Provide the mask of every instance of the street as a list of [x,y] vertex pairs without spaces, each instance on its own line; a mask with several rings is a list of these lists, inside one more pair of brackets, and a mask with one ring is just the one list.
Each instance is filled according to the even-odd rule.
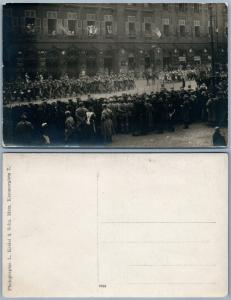
[[[149,93],[154,92],[158,92],[162,89],[161,88],[162,81],[158,80],[155,81],[155,84],[151,84],[151,80],[149,85],[148,86],[146,80],[142,79],[138,79],[140,80],[136,80],[136,88],[132,90],[130,90],[115,92],[110,93],[92,94],[90,96],[94,99],[105,98],[107,99],[114,96],[114,95],[119,96],[126,94],[134,95],[135,94]],[[68,96],[64,98],[54,99],[47,99],[46,102],[49,103],[55,102],[59,100],[63,102],[68,102],[69,99],[72,99],[74,102],[77,97],[78,97],[83,101],[87,100],[88,96],[88,95],[78,95],[74,97],[72,96]],[[4,106],[12,107],[20,105],[27,105],[31,103],[41,104],[43,101],[41,98],[40,100],[24,101],[18,101],[12,102]],[[168,90],[174,89],[175,90],[180,90],[181,86],[182,86],[182,82],[172,82],[168,83],[164,83],[164,87]],[[191,88],[194,89],[196,88],[196,82],[194,81],[186,81],[186,85],[185,89],[187,89],[189,84],[190,86],[191,84]]]
[[[213,146],[212,141],[212,136],[214,129],[202,123],[199,123],[190,125],[189,129],[183,129],[183,126],[181,125],[176,126],[175,132],[165,132],[162,134],[151,133],[143,136],[133,136],[130,134],[121,134],[113,136],[113,142],[105,146],[110,147],[118,147],[147,148],[159,148],[190,147],[209,147]],[[227,142],[227,128],[222,128],[221,132],[225,137]]]

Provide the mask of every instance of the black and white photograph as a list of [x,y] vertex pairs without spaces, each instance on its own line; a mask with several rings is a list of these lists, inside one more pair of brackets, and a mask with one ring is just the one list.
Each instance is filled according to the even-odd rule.
[[43,147],[53,146],[70,147],[150,148],[182,148],[227,146],[228,139],[228,8],[226,3],[103,3],[79,3],[8,3],[3,6],[3,140],[4,146]]

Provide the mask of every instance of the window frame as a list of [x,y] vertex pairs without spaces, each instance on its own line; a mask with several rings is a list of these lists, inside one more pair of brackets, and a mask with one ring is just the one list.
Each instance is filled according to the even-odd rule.
[[47,18],[47,32],[49,36],[52,36],[53,35],[53,31],[51,32],[49,32],[49,21],[55,21],[56,26],[54,27],[56,27],[55,30],[55,35],[57,35],[57,22],[58,24],[57,19],[53,18],[49,18],[48,20]]

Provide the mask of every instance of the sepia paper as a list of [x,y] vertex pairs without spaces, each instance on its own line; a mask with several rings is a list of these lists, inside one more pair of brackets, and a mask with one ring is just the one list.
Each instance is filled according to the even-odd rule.
[[228,156],[224,154],[69,154],[12,154],[4,154],[3,177],[3,294],[7,297],[217,297],[226,296],[228,289]]

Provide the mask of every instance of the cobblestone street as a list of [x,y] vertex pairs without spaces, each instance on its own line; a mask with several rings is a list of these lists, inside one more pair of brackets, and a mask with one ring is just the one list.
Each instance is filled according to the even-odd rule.
[[[183,129],[183,125],[176,126],[175,132],[165,132],[162,134],[158,134],[152,133],[142,136],[135,136],[123,134],[117,135],[113,137],[113,142],[106,146],[113,147],[138,147],[159,148],[172,147],[170,148],[179,147],[209,147],[213,146],[212,141],[213,128],[209,127],[205,124],[199,123],[201,124],[192,124],[189,129]],[[227,140],[227,128],[222,128],[221,132]]]

